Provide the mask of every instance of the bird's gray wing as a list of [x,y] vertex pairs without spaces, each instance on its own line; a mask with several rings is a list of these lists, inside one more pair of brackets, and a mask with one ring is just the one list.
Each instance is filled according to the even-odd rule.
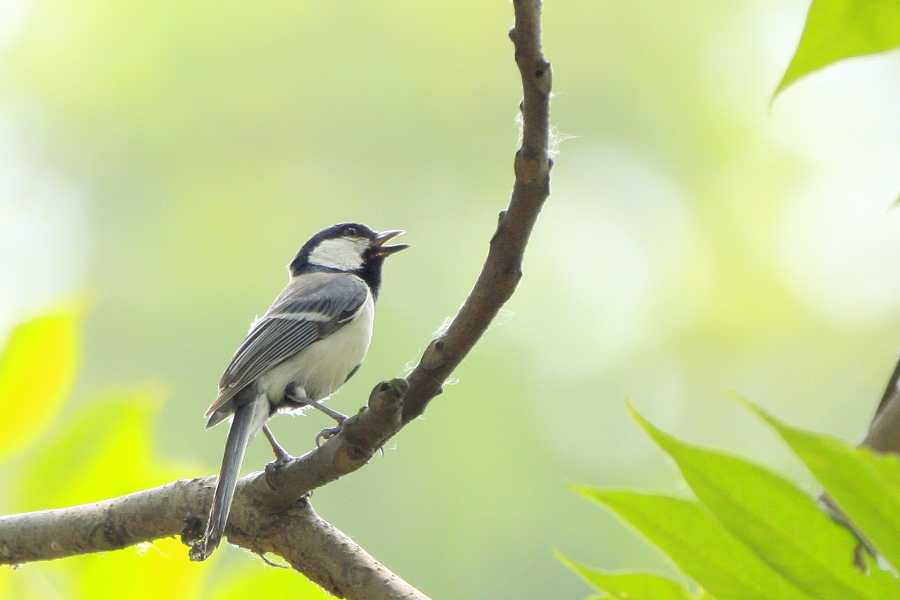
[[355,275],[312,273],[291,282],[263,317],[253,325],[247,337],[237,350],[220,381],[218,397],[208,410],[206,416],[219,412],[231,413],[234,409],[229,403],[243,388],[271,369],[315,342],[325,337],[352,319],[365,303],[368,293],[367,285]]

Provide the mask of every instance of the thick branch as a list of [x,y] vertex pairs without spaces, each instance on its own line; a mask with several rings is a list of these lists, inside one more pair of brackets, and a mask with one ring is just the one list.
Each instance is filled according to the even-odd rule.
[[[187,538],[200,532],[201,520],[195,516],[208,508],[214,478],[175,481],[168,485],[105,501],[76,507],[16,515],[0,518],[0,562],[8,564],[44,560],[85,553],[119,549],[141,542],[172,536],[184,531]],[[342,533],[318,517],[308,502],[302,499],[286,510],[272,511],[242,503],[229,520],[229,541],[259,554],[269,552],[281,556],[293,567],[339,598],[427,600],[425,596],[391,572]]]
[[[215,483],[215,476],[180,481],[156,488],[105,501],[75,507],[0,517],[0,565],[58,558],[94,551],[114,550],[157,538],[183,534],[189,539],[199,531],[199,516],[207,513]],[[404,379],[379,383],[371,393],[368,406],[349,419],[341,433],[314,450],[283,465],[269,464],[265,473],[256,472],[239,480],[229,522],[231,529],[244,530],[252,528],[251,521],[267,513],[277,513],[292,508],[298,500],[311,491],[363,466],[399,427],[403,395],[408,387]]]
[[[382,445],[399,429],[403,395],[408,387],[405,380],[397,379],[376,385],[370,396],[368,406],[349,419],[340,434],[307,454],[282,465],[269,464],[265,472],[252,473],[239,481],[226,531],[230,542],[258,553],[271,552],[285,558],[291,565],[334,595],[354,599],[428,599],[390,571],[336,529],[319,519],[303,496],[311,491],[363,466]],[[15,564],[118,549],[164,537],[179,535],[188,543],[199,538],[215,485],[215,476],[178,481],[157,488],[82,506],[0,517],[0,564]]]
[[408,584],[381,564],[344,534],[319,517],[307,501],[301,501],[289,510],[259,524],[256,529],[246,532],[232,531],[228,540],[258,553],[269,552],[281,556],[293,567],[334,595],[347,598],[410,600],[429,600],[426,596]]
[[[510,33],[524,87],[522,145],[515,158],[515,182],[509,207],[501,213],[484,266],[470,295],[445,333],[430,343],[419,364],[406,380],[385,381],[374,388],[366,408],[349,420],[341,433],[305,455],[282,464],[270,464],[264,473],[255,473],[239,480],[226,532],[230,542],[259,553],[271,552],[284,558],[295,568],[336,596],[357,599],[421,599],[425,597],[316,515],[303,497],[309,492],[363,466],[380,447],[401,428],[423,413],[430,400],[442,392],[442,385],[484,333],[505,302],[511,297],[522,275],[521,267],[527,242],[541,208],[549,193],[550,151],[549,106],[551,83],[551,69],[541,53],[539,0],[514,0],[515,26]],[[215,477],[176,481],[165,486],[83,506],[0,517],[0,564],[14,564],[117,549],[159,538],[181,534],[187,543],[199,535],[210,504]]]

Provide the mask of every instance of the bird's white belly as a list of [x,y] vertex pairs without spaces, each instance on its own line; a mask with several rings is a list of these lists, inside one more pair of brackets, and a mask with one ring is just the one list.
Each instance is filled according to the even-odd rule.
[[262,379],[267,394],[273,404],[280,404],[283,398],[284,390],[292,383],[303,388],[307,396],[314,400],[321,400],[327,398],[341,387],[352,371],[360,365],[366,355],[371,339],[374,317],[374,301],[370,295],[357,315],[353,320],[326,337],[312,344],[293,357],[280,364],[267,373]]

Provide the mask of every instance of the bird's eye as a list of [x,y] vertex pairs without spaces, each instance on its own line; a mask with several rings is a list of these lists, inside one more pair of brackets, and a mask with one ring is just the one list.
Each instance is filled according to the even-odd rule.
[[355,227],[351,227],[346,230],[346,234],[352,236],[356,236],[358,235],[358,231]]

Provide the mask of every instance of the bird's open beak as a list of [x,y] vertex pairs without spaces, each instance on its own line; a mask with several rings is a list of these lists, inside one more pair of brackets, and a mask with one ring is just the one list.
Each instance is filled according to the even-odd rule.
[[381,256],[387,256],[407,248],[409,247],[409,245],[403,244],[388,246],[383,245],[394,238],[405,233],[403,230],[389,230],[377,234],[370,246],[377,249],[376,255]]

